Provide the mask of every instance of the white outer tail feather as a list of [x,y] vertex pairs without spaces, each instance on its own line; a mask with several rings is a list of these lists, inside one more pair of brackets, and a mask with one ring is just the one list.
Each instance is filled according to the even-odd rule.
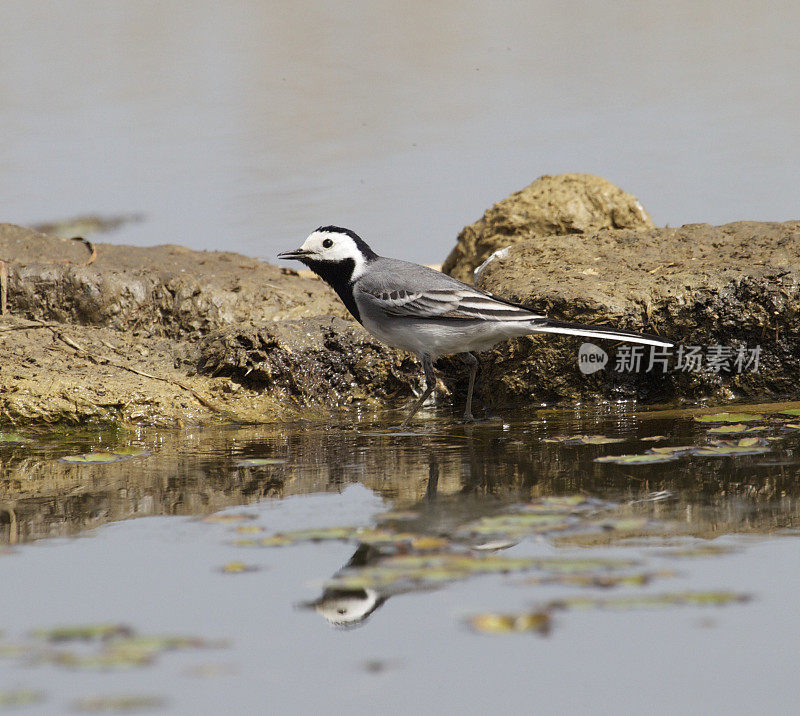
[[561,334],[622,341],[630,343],[666,347],[672,347],[674,342],[666,340],[662,340],[623,333],[617,333],[613,331],[595,331],[588,329],[550,326],[532,327],[532,332],[540,332]]

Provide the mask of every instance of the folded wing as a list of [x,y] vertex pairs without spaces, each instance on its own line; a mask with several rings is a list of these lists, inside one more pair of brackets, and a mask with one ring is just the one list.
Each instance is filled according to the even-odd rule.
[[525,308],[501,301],[488,294],[468,289],[450,288],[422,291],[410,291],[404,290],[366,291],[374,302],[378,304],[386,315],[396,317],[462,320],[530,321],[545,318]]

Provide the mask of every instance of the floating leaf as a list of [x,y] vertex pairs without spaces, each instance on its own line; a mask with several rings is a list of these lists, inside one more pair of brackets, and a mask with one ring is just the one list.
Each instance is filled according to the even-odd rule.
[[45,658],[48,662],[58,666],[73,669],[102,670],[101,671],[137,668],[151,664],[162,652],[180,649],[217,648],[225,645],[218,642],[211,642],[195,637],[169,636],[134,636],[110,640],[104,643],[103,648],[93,653],[78,653],[66,651],[53,651],[46,654]]
[[792,423],[787,423],[782,427],[789,428],[795,430],[800,430],[800,424]]
[[693,592],[688,591],[674,593],[637,595],[606,598],[584,597],[574,597],[549,602],[545,607],[546,610],[555,609],[572,610],[595,609],[624,609],[649,608],[690,605],[699,606],[720,606],[735,603],[743,603],[750,600],[749,595],[725,591]]
[[0,690],[0,708],[11,708],[29,705],[43,701],[45,697],[44,693],[40,691],[29,689],[12,689],[8,690]]
[[688,454],[697,449],[697,446],[693,445],[689,446],[663,446],[650,448],[647,454],[656,454],[673,455],[678,456]]
[[527,578],[521,583],[530,585],[537,584],[556,584],[589,588],[593,587],[602,588],[610,588],[622,586],[644,586],[649,584],[656,578],[675,577],[675,572],[664,570],[664,571],[617,575],[613,574],[572,574],[552,575],[545,577],[533,577]]
[[219,571],[223,573],[230,574],[244,573],[257,571],[259,569],[257,566],[235,561],[234,562],[230,562],[222,566]]
[[326,588],[335,589],[366,589],[383,590],[390,586],[412,588],[416,589],[434,587],[444,582],[455,581],[479,574],[504,573],[529,569],[534,565],[535,559],[514,559],[496,555],[489,556],[451,553],[435,553],[428,555],[402,555],[387,557],[369,566],[358,568],[347,568],[325,583]]
[[268,547],[285,546],[305,542],[314,542],[330,540],[346,540],[353,539],[359,530],[354,527],[332,527],[326,528],[308,529],[276,534],[262,539],[249,539],[237,540],[231,543],[235,546],[256,547]]
[[499,635],[517,633],[527,633],[534,632],[545,635],[551,628],[551,616],[545,611],[534,612],[511,614],[501,614],[489,613],[473,615],[467,619],[467,624],[475,631],[482,634]]
[[161,709],[167,704],[163,697],[147,695],[117,695],[115,696],[94,696],[81,698],[74,701],[72,705],[74,710],[93,713],[124,712],[138,711],[148,709]]
[[611,456],[607,456],[595,458],[595,462],[616,464],[623,465],[640,465],[670,462],[678,459],[678,455],[673,452],[660,453],[658,452],[649,452],[644,454],[635,454]]
[[731,554],[737,551],[734,547],[725,545],[705,544],[696,546],[690,547],[665,550],[660,553],[663,556],[677,558],[701,558]]
[[552,443],[559,443],[567,445],[597,445],[610,444],[624,442],[625,438],[613,438],[600,435],[574,435],[572,436],[558,435],[543,439],[543,442]]
[[568,514],[559,513],[537,512],[521,512],[517,513],[485,517],[457,528],[455,534],[460,537],[476,537],[499,536],[507,538],[512,537],[519,537],[530,534],[539,534],[566,529],[576,523]]
[[770,451],[767,441],[755,437],[751,438],[744,438],[738,441],[716,441],[712,444],[697,449],[693,454],[697,456],[703,456],[716,457],[754,455],[766,453]]
[[0,444],[20,444],[25,443],[31,440],[15,433],[11,433],[5,432],[0,431]]
[[250,458],[241,460],[235,465],[238,467],[259,467],[281,465],[286,463],[286,460],[274,458]]
[[558,574],[574,574],[599,571],[610,571],[628,569],[639,565],[638,561],[617,559],[567,558],[549,558],[532,560],[531,566],[535,569]]
[[61,462],[80,464],[102,464],[115,462],[125,459],[125,456],[109,452],[93,452],[77,455],[67,456],[60,458]]
[[760,421],[764,419],[763,415],[744,413],[724,413],[696,416],[693,420],[703,423],[736,423]]
[[739,424],[722,425],[708,430],[708,434],[738,434],[759,432],[767,429],[767,426],[756,426],[750,427],[743,423],[737,423]]
[[69,641],[99,641],[122,637],[131,637],[134,632],[128,625],[112,623],[93,624],[62,626],[33,630],[32,637],[55,643]]
[[656,435],[652,436],[649,436],[640,438],[641,441],[653,441],[651,442],[662,441],[668,439],[668,437],[663,435]]
[[783,410],[778,414],[782,415],[789,416],[793,417],[800,416],[800,408],[795,408],[793,409]]
[[243,525],[236,527],[234,531],[239,534],[255,534],[264,532],[266,528],[256,525]]

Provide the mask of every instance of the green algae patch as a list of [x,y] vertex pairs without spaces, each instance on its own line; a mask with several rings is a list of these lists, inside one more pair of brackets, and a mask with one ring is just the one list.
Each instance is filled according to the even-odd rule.
[[628,569],[638,566],[639,562],[635,560],[592,558],[549,558],[545,559],[536,559],[532,561],[531,567],[545,572],[559,574],[578,574],[590,572],[609,572]]
[[736,424],[722,425],[708,430],[708,434],[716,435],[725,434],[744,434],[760,432],[768,429],[767,426],[749,426],[743,423],[738,423]]
[[467,625],[474,631],[480,634],[491,635],[501,635],[531,633],[545,635],[550,632],[552,620],[548,612],[540,611],[514,614],[500,613],[486,613],[473,615],[466,620]]
[[259,570],[258,566],[238,561],[234,561],[225,564],[219,568],[219,571],[224,574],[232,574],[251,573]]
[[250,513],[217,513],[205,517],[202,521],[206,523],[236,524],[255,520],[257,516]]
[[72,702],[72,709],[79,712],[90,713],[122,713],[137,712],[145,710],[161,709],[165,707],[167,702],[162,696],[126,694],[124,695],[111,695],[82,697]]
[[696,445],[692,445],[688,446],[684,445],[685,446],[663,446],[650,448],[647,452],[649,454],[659,454],[679,456],[689,454],[698,448]]
[[688,559],[702,558],[727,555],[740,551],[736,548],[731,546],[725,545],[704,544],[695,546],[683,547],[667,550],[660,552],[660,556],[673,558]]
[[110,452],[91,452],[82,454],[67,456],[60,458],[60,462],[75,464],[108,464],[126,459],[126,456]]
[[45,697],[44,692],[32,689],[9,689],[7,690],[0,690],[0,709],[9,709],[27,706],[44,701]]
[[22,444],[30,442],[32,440],[16,433],[14,433],[0,431],[0,444]]
[[595,462],[628,466],[637,465],[646,465],[671,462],[678,459],[678,455],[672,451],[662,453],[654,452],[650,452],[642,454],[632,454],[612,456],[607,456],[595,458]]
[[532,633],[548,634],[553,623],[552,613],[560,611],[613,610],[628,610],[666,608],[684,606],[715,607],[745,603],[751,600],[750,595],[726,591],[715,591],[701,592],[686,591],[660,594],[641,594],[612,597],[579,596],[549,601],[537,609],[518,613],[480,613],[469,616],[466,620],[467,625],[474,631],[481,634],[502,635],[525,633]]
[[281,465],[285,464],[287,460],[275,458],[249,458],[247,459],[242,459],[236,463],[236,467],[265,467]]
[[624,442],[625,438],[614,438],[601,435],[574,435],[570,436],[562,435],[558,435],[547,438],[543,438],[543,442],[548,443],[558,443],[566,445],[603,445]]
[[699,448],[693,452],[693,455],[703,457],[724,457],[756,455],[766,453],[770,451],[767,441],[757,438],[744,438],[738,441],[715,441],[713,444]]
[[630,574],[564,574],[525,578],[521,583],[527,585],[548,585],[553,584],[586,588],[596,588],[607,589],[625,586],[634,587],[641,587],[646,586],[656,579],[668,578],[676,576],[675,572],[667,570],[636,573]]
[[574,597],[548,602],[544,608],[548,610],[569,610],[610,609],[619,610],[660,608],[678,606],[722,606],[739,603],[745,603],[751,600],[750,595],[729,591],[685,591],[671,593],[635,595],[605,598],[591,597]]
[[34,630],[31,634],[33,638],[47,641],[53,643],[75,641],[102,641],[117,638],[124,638],[131,637],[134,632],[129,626],[123,624],[109,623],[59,626]]
[[326,589],[351,590],[385,590],[389,588],[403,591],[407,590],[433,588],[442,584],[482,574],[502,574],[530,569],[536,560],[520,558],[510,558],[499,555],[477,555],[465,553],[436,553],[429,555],[400,555],[387,557],[371,565],[358,568],[346,568],[325,583]]
[[99,649],[92,651],[51,650],[42,655],[41,660],[64,668],[80,670],[101,671],[124,670],[151,665],[162,654],[168,651],[225,647],[224,642],[214,642],[195,637],[176,635],[163,636],[133,635],[124,638],[111,639],[103,643]]
[[264,527],[257,525],[241,525],[233,529],[233,531],[238,534],[257,534],[262,533],[266,530]]
[[764,419],[763,415],[747,413],[730,413],[725,412],[721,413],[696,416],[694,420],[701,423],[737,423],[756,422]]
[[800,416],[800,408],[795,408],[793,409],[781,410],[778,414],[784,416],[792,417],[796,417]]

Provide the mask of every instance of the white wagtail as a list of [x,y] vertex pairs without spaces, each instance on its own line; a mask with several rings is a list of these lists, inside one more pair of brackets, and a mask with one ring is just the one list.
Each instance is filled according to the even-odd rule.
[[300,248],[279,254],[278,258],[300,260],[333,288],[350,312],[363,327],[383,342],[415,354],[422,362],[427,386],[402,425],[407,425],[435,388],[434,361],[444,355],[461,354],[470,369],[464,421],[472,421],[471,406],[478,361],[472,351],[484,351],[503,340],[542,332],[610,339],[655,346],[673,346],[674,342],[658,337],[604,327],[565,322],[551,319],[422,265],[379,256],[352,230],[334,226],[323,226],[311,233]]

